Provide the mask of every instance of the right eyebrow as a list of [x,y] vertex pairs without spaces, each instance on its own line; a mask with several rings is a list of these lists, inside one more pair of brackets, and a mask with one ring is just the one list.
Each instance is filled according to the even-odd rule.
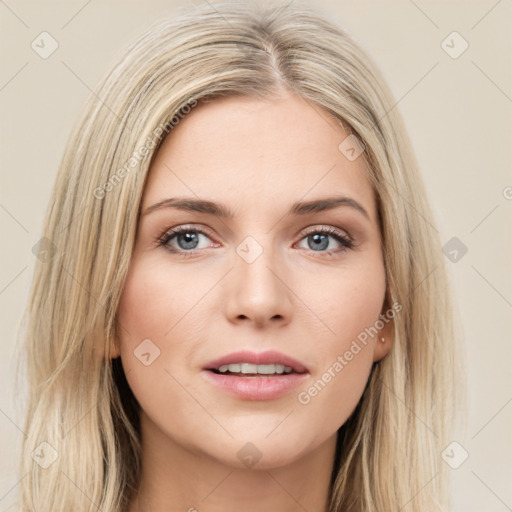
[[185,197],[179,198],[174,197],[164,199],[148,207],[141,215],[146,215],[156,210],[164,208],[175,208],[202,213],[210,214],[216,216],[226,218],[233,218],[235,214],[222,204],[211,201],[194,198],[189,198]]

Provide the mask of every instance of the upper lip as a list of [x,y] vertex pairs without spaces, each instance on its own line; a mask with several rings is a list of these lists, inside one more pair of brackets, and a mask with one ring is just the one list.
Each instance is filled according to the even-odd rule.
[[217,370],[220,366],[239,363],[247,363],[260,365],[269,364],[279,364],[285,366],[291,367],[294,372],[299,373],[304,373],[308,372],[307,367],[299,361],[292,357],[277,351],[271,350],[257,353],[251,351],[243,350],[241,351],[231,353],[211,361],[204,366],[204,370]]

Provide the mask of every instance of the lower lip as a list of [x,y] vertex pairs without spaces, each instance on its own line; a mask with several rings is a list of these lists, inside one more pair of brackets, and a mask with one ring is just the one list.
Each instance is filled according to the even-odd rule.
[[249,400],[269,400],[277,398],[283,395],[292,389],[298,386],[307,379],[308,373],[296,374],[298,373],[282,374],[274,376],[241,377],[224,374],[218,374],[208,370],[203,370],[202,373],[208,381],[227,393],[238,398]]

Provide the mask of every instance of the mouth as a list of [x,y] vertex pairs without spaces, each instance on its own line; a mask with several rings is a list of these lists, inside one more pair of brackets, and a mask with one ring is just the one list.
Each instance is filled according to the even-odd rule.
[[292,357],[276,351],[267,351],[259,353],[245,350],[226,355],[208,363],[203,369],[219,374],[234,375],[242,377],[252,376],[254,377],[263,376],[277,376],[285,374],[298,373],[307,373],[308,369],[303,363]]
[[273,351],[258,353],[243,351],[228,355],[207,364],[203,369],[203,373],[207,381],[214,385],[220,390],[240,399],[249,400],[270,400],[281,396],[305,381],[309,372],[305,366],[297,360],[289,356]]
[[270,364],[260,365],[248,363],[234,363],[236,364],[222,365],[217,368],[210,369],[213,373],[241,377],[250,377],[275,376],[286,375],[294,373],[299,373],[294,370],[293,367],[287,366],[280,364]]

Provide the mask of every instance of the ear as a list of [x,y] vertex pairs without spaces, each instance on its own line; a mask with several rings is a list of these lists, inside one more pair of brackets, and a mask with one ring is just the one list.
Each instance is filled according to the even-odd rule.
[[380,317],[379,317],[384,325],[375,338],[373,361],[377,362],[383,359],[390,351],[392,347],[394,336],[394,322],[392,318],[388,318],[385,313],[390,309],[385,307],[382,312]]
[[106,336],[103,326],[99,319],[92,328],[86,333],[85,338],[87,346],[89,347],[94,355],[94,357],[102,361],[106,359],[112,359],[120,356],[119,344],[113,339]]
[[111,337],[107,337],[105,341],[105,349],[106,357],[110,359],[115,359],[121,356],[121,346],[119,332],[119,328],[118,319],[116,315],[114,322],[114,326],[111,335]]
[[115,359],[119,357],[120,357],[120,349],[119,344],[117,337],[110,340],[108,340],[109,348],[108,357],[111,359]]

